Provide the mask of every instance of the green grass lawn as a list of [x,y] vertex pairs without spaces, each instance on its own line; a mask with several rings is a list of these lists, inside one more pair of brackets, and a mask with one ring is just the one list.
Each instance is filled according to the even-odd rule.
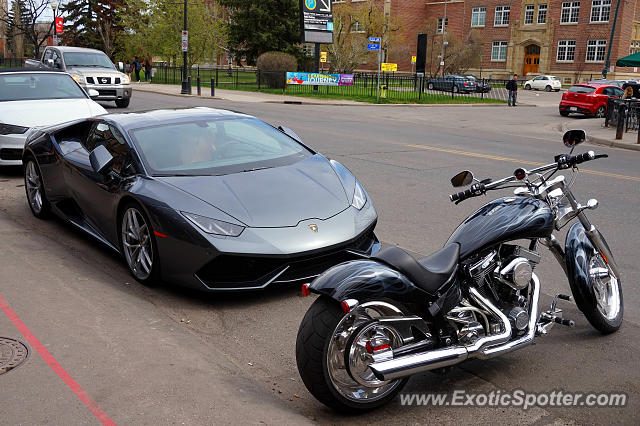
[[[313,86],[289,85],[284,90],[275,88],[267,88],[262,83],[258,89],[256,73],[249,72],[233,73],[229,76],[224,70],[218,70],[217,89],[233,90],[278,94],[316,99],[332,99],[349,100],[368,103],[376,103],[376,79],[371,78],[358,81],[356,86],[319,86],[317,91],[313,91]],[[419,92],[414,90],[414,82],[410,79],[398,81],[389,80],[386,98],[381,97],[380,103],[393,104],[436,104],[505,103],[505,100],[483,98],[471,96],[444,94],[422,93],[419,99]],[[160,68],[153,79],[153,83],[168,84],[180,84],[179,73],[166,73]],[[211,78],[216,76],[215,70],[200,70],[201,87],[210,88]],[[197,71],[192,76],[192,86],[195,87],[197,83]],[[386,79],[381,78],[381,86],[386,85]]]

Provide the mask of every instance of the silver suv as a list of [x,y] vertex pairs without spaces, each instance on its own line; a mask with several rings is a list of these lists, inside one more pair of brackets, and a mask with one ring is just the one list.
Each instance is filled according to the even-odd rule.
[[64,46],[49,46],[44,50],[41,60],[27,60],[25,66],[44,68],[54,68],[62,70],[69,74],[89,93],[89,89],[95,89],[98,93],[97,97],[92,95],[92,99],[102,101],[115,101],[117,107],[126,108],[129,104],[132,93],[132,90],[129,77],[117,69],[106,54],[98,50],[85,48]]

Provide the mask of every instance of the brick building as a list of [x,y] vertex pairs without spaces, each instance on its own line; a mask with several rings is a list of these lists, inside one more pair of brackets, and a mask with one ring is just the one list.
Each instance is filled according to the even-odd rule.
[[[427,72],[437,70],[443,37],[442,30],[444,25],[446,37],[453,34],[460,40],[466,40],[473,31],[481,42],[482,58],[480,67],[469,71],[496,78],[505,78],[514,72],[521,75],[542,73],[558,75],[566,84],[600,75],[604,67],[617,0],[585,0],[573,1],[551,0],[447,0],[445,20],[445,1],[415,0],[375,0],[384,3],[385,13],[401,21],[402,40],[412,53],[397,58],[391,53],[389,60],[397,62],[400,70],[411,71],[410,54],[415,54],[417,34],[423,32],[428,34],[431,48],[427,58]],[[640,50],[640,2],[633,0],[620,0],[617,22],[611,50],[611,65],[615,65],[617,59]],[[615,67],[609,71],[609,78],[640,77],[637,69]],[[346,0],[356,4],[364,0]]]

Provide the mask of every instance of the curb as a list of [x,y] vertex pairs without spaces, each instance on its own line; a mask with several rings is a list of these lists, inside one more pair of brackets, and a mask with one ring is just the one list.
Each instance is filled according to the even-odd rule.
[[[300,100],[285,100],[281,101],[275,100],[269,100],[253,102],[254,103],[288,104],[297,105],[335,106],[362,106],[385,107],[472,107],[506,107],[506,104],[498,103],[469,103],[465,104],[461,103],[457,104],[455,103],[449,104],[445,103],[433,104],[415,104],[411,103],[403,104],[376,104],[360,102],[348,103],[324,102],[313,101],[308,98],[300,97]],[[234,100],[222,97],[200,96],[192,94],[169,93],[157,90],[148,90],[134,87],[132,89],[144,92],[180,97],[193,97],[201,99],[226,100],[234,102]],[[537,107],[537,105],[525,104],[520,104],[517,106],[528,107]],[[245,101],[235,101],[236,102],[247,102]]]
[[[587,138],[587,142],[595,145],[625,149],[629,150],[640,151],[640,144],[627,143],[614,140],[611,140],[595,137],[588,135]],[[570,129],[566,122],[562,122],[562,131],[565,132]]]

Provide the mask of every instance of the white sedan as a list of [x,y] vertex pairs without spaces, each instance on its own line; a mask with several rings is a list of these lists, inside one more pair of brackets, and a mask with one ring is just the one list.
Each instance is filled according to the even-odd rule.
[[108,113],[104,108],[92,100],[86,92],[67,74],[62,72],[27,69],[19,70],[0,70],[0,166],[13,165],[21,165],[23,148],[30,129],[53,125],[77,119],[95,116]]
[[562,85],[560,81],[557,77],[549,75],[542,75],[534,78],[525,82],[524,86],[525,90],[532,90],[530,89],[543,90],[549,92],[553,90],[557,92],[561,89]]

